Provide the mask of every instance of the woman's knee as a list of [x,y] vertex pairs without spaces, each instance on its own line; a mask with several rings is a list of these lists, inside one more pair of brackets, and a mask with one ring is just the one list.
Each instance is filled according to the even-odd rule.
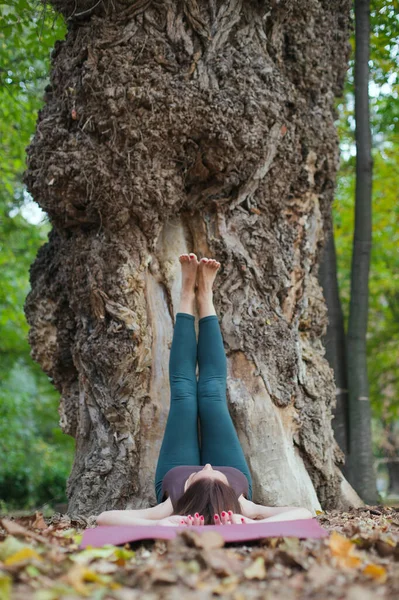
[[199,379],[198,386],[198,395],[199,401],[205,399],[215,401],[225,401],[226,397],[226,381],[224,377],[215,377],[204,380]]
[[196,400],[197,392],[197,384],[196,380],[185,378],[178,377],[174,377],[170,379],[171,396],[173,400]]

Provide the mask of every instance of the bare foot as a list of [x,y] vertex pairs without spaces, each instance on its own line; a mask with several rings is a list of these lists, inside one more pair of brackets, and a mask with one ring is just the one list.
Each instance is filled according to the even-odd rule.
[[213,283],[215,279],[217,272],[220,267],[220,263],[214,259],[202,258],[199,263],[198,276],[198,295],[208,294],[212,293]]
[[182,287],[181,289],[182,293],[190,293],[194,294],[197,276],[198,260],[196,254],[190,253],[192,254],[183,254],[178,258],[181,264],[182,276]]
[[200,261],[198,269],[198,281],[197,296],[199,311],[199,317],[202,318],[207,316],[216,314],[213,303],[213,292],[212,290],[214,281],[217,273],[220,267],[220,263],[214,259],[202,258]]

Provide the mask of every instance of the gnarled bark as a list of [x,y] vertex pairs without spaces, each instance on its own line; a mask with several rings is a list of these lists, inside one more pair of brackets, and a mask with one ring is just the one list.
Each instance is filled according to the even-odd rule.
[[144,505],[154,500],[153,477],[168,410],[167,366],[179,285],[178,253],[189,251],[216,256],[223,264],[215,294],[228,358],[228,395],[231,411],[253,475],[255,500],[267,503],[333,507],[340,498],[341,478],[336,465],[340,456],[330,424],[335,385],[320,342],[326,326],[325,306],[317,279],[317,262],[333,192],[338,158],[333,109],[334,95],[340,92],[346,67],[349,2],[345,0],[317,1],[194,0],[99,3],[92,11],[88,2],[52,2],[70,18],[68,36],[54,51],[51,82],[29,154],[28,188],[50,217],[54,227],[48,244],[41,250],[32,269],[32,291],[26,303],[33,353],[61,392],[61,420],[64,430],[76,438],[76,458],[68,486],[69,510],[88,514],[111,508]]

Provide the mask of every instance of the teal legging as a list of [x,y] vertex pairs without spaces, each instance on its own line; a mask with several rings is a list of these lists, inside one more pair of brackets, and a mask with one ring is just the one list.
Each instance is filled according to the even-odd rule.
[[[156,470],[155,487],[158,502],[162,502],[162,481],[168,471],[177,466],[187,465],[194,466],[209,464],[238,468],[247,478],[249,486],[249,498],[253,497],[251,476],[235,429],[227,407],[226,390],[227,365],[223,342],[217,317],[211,316],[200,319],[199,326],[198,349],[193,316],[185,313],[177,313],[170,356],[169,371],[171,394],[170,409]],[[200,419],[201,449],[198,438],[198,415]],[[197,383],[196,366],[198,356],[199,378]]]

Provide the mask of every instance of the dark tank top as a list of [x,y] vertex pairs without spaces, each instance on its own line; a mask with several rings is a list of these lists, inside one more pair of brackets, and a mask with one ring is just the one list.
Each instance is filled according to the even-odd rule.
[[[173,468],[166,473],[162,483],[162,499],[166,496],[170,497],[173,507],[177,502],[184,493],[184,486],[186,481],[190,475],[203,469],[203,466],[179,466]],[[220,471],[226,476],[229,483],[237,495],[237,499],[240,495],[248,496],[248,481],[245,475],[237,469],[232,467],[219,467],[215,466],[214,469]]]

